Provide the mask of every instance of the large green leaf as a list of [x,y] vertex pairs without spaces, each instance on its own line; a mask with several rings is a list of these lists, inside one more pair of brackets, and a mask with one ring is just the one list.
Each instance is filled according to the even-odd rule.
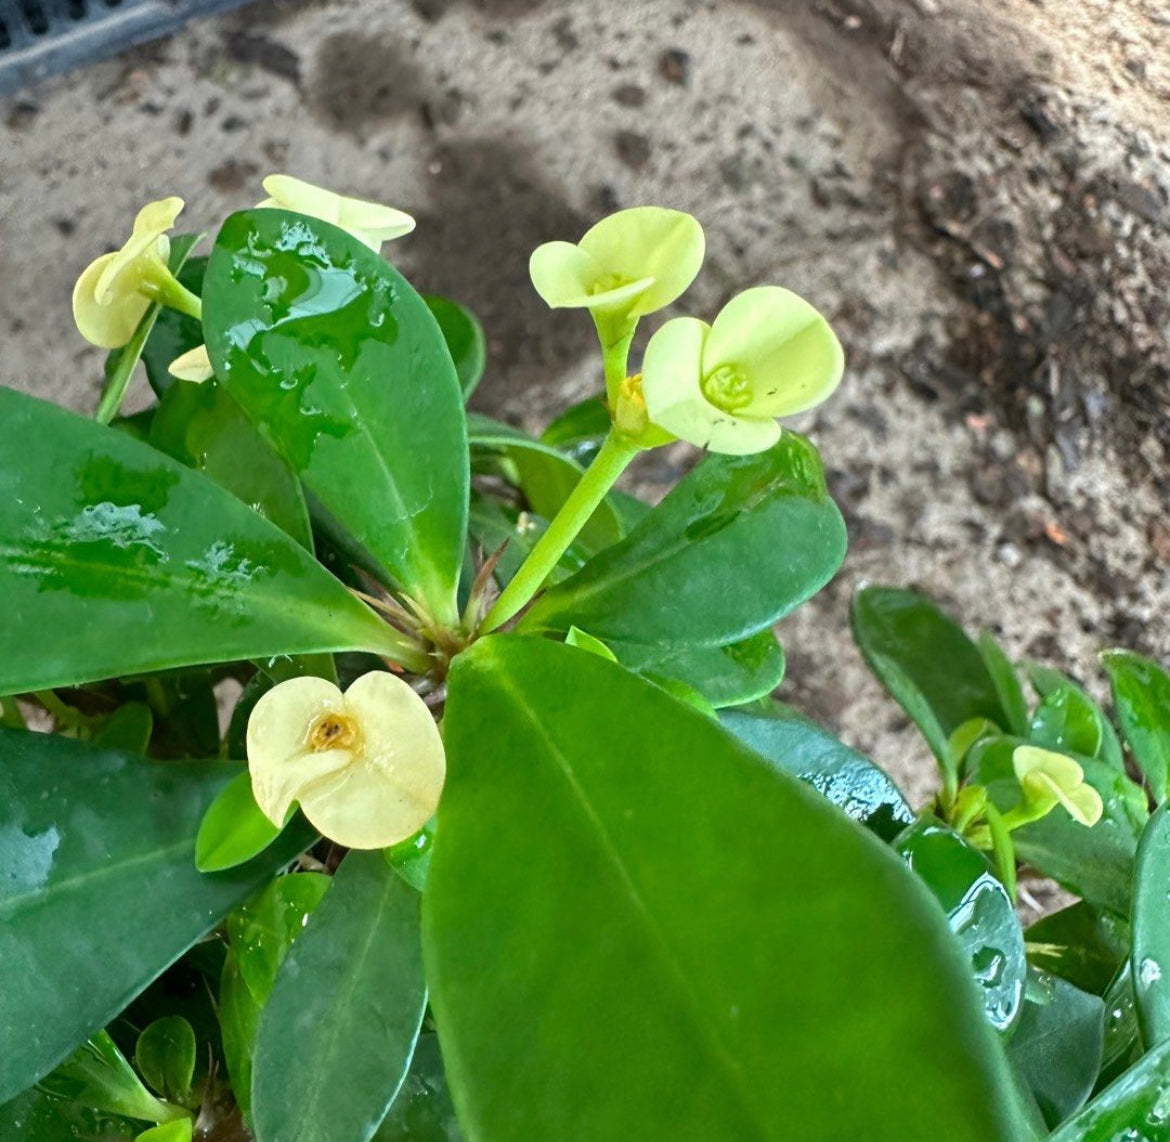
[[48,1072],[72,1050],[110,1020],[172,962],[304,846],[310,833],[294,828],[262,857],[229,873],[203,876],[194,867],[194,837],[204,810],[221,786],[240,769],[229,763],[154,763],[128,754],[93,748],[58,736],[0,730],[0,943],[0,1103],[16,1094]]
[[0,1106],[0,1138],[7,1142],[127,1142],[136,1136],[143,1124],[103,1113],[59,1098],[34,1087]]
[[385,1119],[374,1137],[374,1142],[463,1142],[463,1135],[457,1122],[447,1085],[437,1036],[432,1032],[423,1032],[419,1037],[409,1072]]
[[1051,1142],[1164,1142],[1170,1135],[1170,1042],[1166,1042],[1145,1055],[1078,1114],[1051,1136]]
[[1030,981],[1028,998],[1009,1046],[1009,1056],[1017,1072],[1033,1095],[1049,1128],[1054,1128],[1082,1106],[1093,1090],[1102,1063],[1104,1004],[1099,997],[1083,992],[1061,978],[1039,974]]
[[204,474],[285,531],[307,549],[312,550],[312,538],[307,507],[299,483],[283,460],[275,453],[220,384],[213,379],[198,384],[178,380],[164,393],[152,422],[149,439],[152,446]]
[[419,926],[419,895],[394,872],[380,853],[352,852],[344,860],[328,893],[285,959],[260,1019],[254,1056],[251,1113],[257,1142],[366,1142],[378,1127],[406,1076],[426,1005]]
[[766,714],[727,710],[720,715],[720,721],[735,736],[780,769],[804,781],[853,818],[887,840],[892,840],[915,820],[914,811],[891,778],[867,758],[840,742],[827,731],[779,702],[771,702]]
[[0,693],[23,692],[190,664],[326,650],[363,649],[395,655],[398,639],[294,541],[206,478],[137,441],[57,407],[7,389],[0,389],[0,592],[5,604],[3,641],[0,645]]
[[1072,687],[1060,687],[1045,696],[1031,718],[1028,736],[1032,742],[1044,748],[1075,753],[1095,758],[1100,751],[1104,740],[1103,717],[1084,692]]
[[708,456],[620,542],[598,554],[578,573],[544,592],[521,622],[524,629],[565,631],[573,624],[604,640],[622,660],[625,647],[663,658],[691,646],[714,646],[742,640],[768,627],[824,586],[842,563],[846,541],[843,520],[827,492],[818,454],[808,440],[787,432],[771,450],[751,456]]
[[963,723],[976,718],[986,718],[1007,731],[1010,721],[1001,704],[997,687],[977,647],[966,634],[928,599],[912,591],[883,587],[867,587],[856,592],[850,609],[854,637],[870,668],[922,731],[937,758],[948,760],[947,738]]
[[423,909],[427,972],[452,1093],[467,1135],[497,1142],[706,1142],[736,1139],[988,1142],[1012,1138],[1006,1066],[938,906],[888,848],[800,783],[734,740],[719,725],[601,657],[548,641],[504,636],[482,641],[454,662],[444,729],[450,767]]
[[1048,973],[1065,979],[1081,990],[1100,996],[1106,991],[1130,949],[1130,934],[1126,920],[1081,901],[1040,919],[1025,931],[1030,960]]
[[324,222],[280,211],[262,210],[235,214],[224,223],[209,261],[203,289],[205,334],[217,377],[328,512],[411,594],[423,600],[441,623],[457,620],[456,591],[465,541],[469,474],[464,411],[458,379],[441,331],[425,302],[396,270],[352,236]]
[[1101,657],[1110,679],[1118,720],[1135,760],[1148,781],[1156,801],[1162,801],[1170,788],[1170,675],[1151,660],[1126,651],[1111,651]]
[[1132,964],[1138,1013],[1144,1042],[1151,1047],[1170,1039],[1170,803],[1164,803],[1152,816],[1141,837],[1135,869],[1132,915]]

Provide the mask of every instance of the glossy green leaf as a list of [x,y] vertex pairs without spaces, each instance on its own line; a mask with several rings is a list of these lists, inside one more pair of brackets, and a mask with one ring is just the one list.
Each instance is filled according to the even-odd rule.
[[1054,1128],[1083,1106],[1094,1088],[1102,1061],[1104,1004],[1097,996],[1081,991],[1063,979],[1054,976],[1040,975],[1030,980],[1028,997],[1008,1049],[1009,1057],[1016,1071],[1033,1095],[1049,1129]]
[[229,916],[227,926],[230,944],[235,954],[240,974],[258,1003],[263,1005],[271,993],[280,967],[293,944],[331,886],[332,878],[322,873],[289,873],[276,878]]
[[452,1095],[468,1136],[500,1142],[617,1142],[650,1136],[681,1142],[720,1139],[830,1140],[987,1142],[1013,1137],[1005,1064],[938,907],[884,844],[714,724],[612,663],[551,641],[507,636],[484,639],[455,661],[444,727],[449,767],[424,911],[427,972]]
[[[157,321],[164,312],[171,312],[157,302],[149,307],[127,345],[113,351],[108,355],[105,366],[106,384],[95,418],[99,423],[108,424],[118,413],[139,360],[143,357],[145,348],[152,336]],[[180,275],[192,249],[202,240],[202,233],[171,236],[168,265],[173,274]]]
[[119,749],[133,753],[146,754],[149,745],[153,728],[153,714],[149,706],[141,702],[128,702],[120,707],[104,721],[93,737],[93,744],[102,748]]
[[1007,889],[993,874],[985,856],[948,826],[925,816],[906,829],[894,842],[894,847],[933,892],[946,913],[949,926],[969,958],[971,971],[981,990],[986,1018],[1000,1033],[1009,1031],[1021,1013],[1027,969],[1023,934]]
[[135,1142],[191,1142],[193,1135],[193,1124],[191,1119],[187,1117],[153,1127],[137,1135]]
[[1156,801],[1164,800],[1170,788],[1170,675],[1153,661],[1126,651],[1110,651],[1101,657],[1110,679],[1117,718],[1137,764],[1146,778]]
[[1031,718],[1028,736],[1034,744],[1053,750],[1070,752],[1096,758],[1103,743],[1102,719],[1095,707],[1081,691],[1068,687],[1061,687],[1046,695]]
[[1132,915],[1132,965],[1138,1013],[1144,1042],[1149,1048],[1170,1039],[1170,807],[1165,803],[1153,814],[1141,837],[1135,869]]
[[723,646],[685,647],[659,659],[638,646],[622,645],[623,662],[640,673],[671,678],[689,685],[716,708],[745,704],[770,695],[782,682],[786,665],[784,652],[770,628],[741,641]]
[[374,1142],[463,1142],[464,1137],[459,1127],[446,1082],[437,1035],[424,1031],[419,1037],[409,1072],[384,1121],[374,1136]]
[[0,881],[0,1038],[0,1103],[39,1079],[96,1030],[105,1025],[154,978],[307,843],[307,835],[297,828],[259,859],[229,873],[204,876],[194,868],[194,836],[205,808],[238,767],[222,763],[156,763],[128,754],[96,749],[58,736],[3,730],[0,734],[0,866],[7,871]]
[[1145,1055],[1078,1114],[1053,1134],[1049,1142],[1164,1142],[1170,1135],[1170,1042],[1166,1042]]
[[[1102,795],[1104,812],[1101,820],[1089,829],[1075,821],[1059,805],[1045,817],[1012,833],[1018,856],[1094,905],[1127,917],[1132,890],[1134,855],[1147,816],[1145,792],[1107,762],[1077,755],[1073,757],[1083,769],[1086,781]],[[1009,809],[1019,801],[1020,791],[1012,767],[1012,752],[1022,741],[1004,737],[978,743],[972,750],[969,766],[972,780],[986,785],[995,804],[1002,810]]]
[[253,995],[241,976],[235,950],[229,950],[223,966],[219,986],[217,1011],[225,1062],[235,1098],[246,1120],[250,1117],[254,1046],[262,1005]]
[[977,647],[960,628],[927,598],[912,591],[883,587],[870,587],[859,590],[852,600],[851,617],[854,639],[871,669],[922,732],[938,760],[950,762],[946,739],[962,724],[974,718],[985,718],[1007,730],[1009,720],[1000,702],[998,690]]
[[[178,382],[169,371],[170,364],[187,352],[204,344],[203,323],[173,309],[163,307],[143,348],[142,359],[151,388],[160,397],[171,387]],[[201,296],[208,258],[201,256],[187,259],[177,274],[180,283],[197,296]]]
[[150,1122],[163,1122],[182,1116],[182,1111],[163,1103],[149,1092],[108,1034],[103,1029],[82,1045],[41,1081],[40,1085],[47,1093],[91,1108],[99,1112]]
[[604,640],[623,661],[631,652],[665,658],[696,646],[718,646],[748,638],[773,624],[825,585],[840,566],[845,550],[845,528],[839,512],[828,495],[818,455],[808,440],[787,432],[773,449],[751,456],[708,456],[623,540],[598,554],[578,573],[544,592],[520,623],[525,631],[564,630],[575,624]]
[[1129,1068],[1143,1053],[1131,963],[1127,959],[1103,995],[1105,1008],[1104,1047],[1101,1086],[1112,1080]]
[[152,424],[149,441],[154,447],[182,463],[201,472],[312,551],[312,540],[308,512],[299,482],[219,383],[212,379],[201,383],[176,380],[163,395]]
[[139,1035],[135,1049],[135,1064],[145,1080],[156,1092],[169,1101],[184,1104],[190,1098],[196,1065],[197,1045],[194,1029],[186,1019],[180,1016],[167,1016],[154,1020]]
[[1025,669],[1029,680],[1041,699],[1047,699],[1060,689],[1069,689],[1075,692],[1095,710],[1102,733],[1102,738],[1099,754],[1101,759],[1121,771],[1125,771],[1125,759],[1120,740],[1112,724],[1096,702],[1081,685],[1068,676],[1054,669],[1032,662],[1026,662]]
[[[580,480],[583,470],[580,464],[555,448],[513,427],[472,412],[468,417],[468,430],[473,459],[495,456],[504,458],[511,467],[509,474],[535,513],[547,519],[553,518]],[[621,516],[608,497],[598,507],[577,538],[578,545],[591,552],[600,550],[616,542],[625,532]]]
[[423,300],[394,268],[352,236],[324,222],[274,209],[233,214],[223,225],[209,262],[204,285],[204,330],[217,377],[326,510],[410,593],[424,601],[439,622],[456,622],[456,591],[465,542],[469,473],[462,396],[452,361],[438,326]]
[[196,837],[195,858],[196,867],[203,873],[218,872],[242,864],[267,848],[281,834],[281,828],[271,823],[258,807],[253,796],[250,775],[246,770],[232,779],[218,794],[203,817]]
[[435,823],[433,818],[416,835],[384,850],[385,859],[404,881],[417,891],[424,892],[426,887],[435,835]]
[[0,1106],[0,1138],[7,1142],[121,1142],[133,1139],[143,1123],[106,1114],[48,1094],[35,1087]]
[[486,343],[483,329],[477,318],[466,308],[447,298],[436,295],[421,295],[438,325],[453,363],[465,401],[471,396],[482,378],[486,361]]
[[779,702],[771,702],[767,714],[724,711],[719,720],[734,736],[768,760],[771,764],[810,785],[849,816],[886,840],[891,840],[916,820],[914,812],[892,779],[864,756],[841,743],[825,730]]
[[392,631],[317,564],[310,554],[212,482],[137,442],[58,407],[0,388],[0,455],[11,457],[0,475],[0,587],[5,601],[5,645],[0,660],[0,691],[12,694],[195,663],[348,648],[397,653],[398,641]]
[[1098,995],[1104,994],[1130,950],[1130,934],[1126,920],[1081,901],[1040,919],[1025,931],[1029,960],[1047,973],[1067,980],[1079,989]]
[[567,633],[564,640],[565,644],[595,654],[612,662],[617,662],[617,658],[605,643],[573,625]]
[[419,894],[400,879],[379,853],[351,852],[341,864],[330,890],[287,956],[260,1020],[255,1049],[252,1091],[252,1119],[257,1142],[359,1142],[373,1135],[406,1076],[426,1005],[419,926]]
[[978,640],[977,648],[992,681],[1008,723],[1002,728],[1018,736],[1026,735],[1030,720],[1028,706],[1017,671],[1001,647],[989,633],[983,632]]

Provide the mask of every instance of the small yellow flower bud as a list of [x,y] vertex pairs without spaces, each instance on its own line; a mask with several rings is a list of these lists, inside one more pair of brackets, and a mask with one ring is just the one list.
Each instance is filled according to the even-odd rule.
[[115,349],[127,344],[153,300],[152,287],[170,275],[166,265],[169,254],[168,235],[184,205],[181,198],[172,197],[145,205],[137,215],[131,236],[120,250],[101,256],[90,264],[78,279],[73,294],[73,312],[78,329],[86,340],[100,348]]
[[405,682],[390,673],[375,671],[358,678],[344,694],[329,681],[311,677],[296,678],[277,685],[260,699],[248,720],[247,751],[255,801],[272,823],[282,824],[293,804],[298,802],[306,817],[323,835],[350,848],[369,849],[388,847],[413,835],[434,815],[446,776],[443,744],[429,708]]

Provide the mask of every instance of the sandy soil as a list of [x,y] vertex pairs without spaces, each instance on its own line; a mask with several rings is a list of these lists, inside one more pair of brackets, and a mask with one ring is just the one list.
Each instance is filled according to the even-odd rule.
[[[840,396],[801,425],[817,439],[853,537],[847,567],[832,588],[782,626],[791,664],[784,694],[891,768],[919,799],[932,784],[928,754],[867,675],[847,635],[847,598],[860,580],[919,585],[944,600],[967,625],[996,630],[1014,654],[1035,656],[1094,681],[1093,653],[1115,643],[1170,657],[1170,458],[1170,301],[1170,7],[1162,0],[657,0],[542,3],[526,0],[305,0],[280,7],[260,3],[0,105],[0,326],[5,338],[4,382],[86,409],[96,398],[100,361],[70,330],[67,297],[80,266],[121,239],[134,209],[146,198],[181,193],[192,225],[211,227],[225,212],[257,200],[259,176],[276,168],[411,210],[421,224],[393,253],[420,287],[449,293],[477,309],[490,332],[490,370],[476,403],[533,428],[598,382],[587,322],[545,310],[526,282],[526,254],[543,239],[574,237],[602,212],[655,201],[694,211],[709,229],[709,264],[682,309],[708,315],[735,290],[774,281],[803,292],[834,318],[849,352],[850,370]],[[679,448],[647,458],[637,477],[648,491],[662,490],[693,457]]]

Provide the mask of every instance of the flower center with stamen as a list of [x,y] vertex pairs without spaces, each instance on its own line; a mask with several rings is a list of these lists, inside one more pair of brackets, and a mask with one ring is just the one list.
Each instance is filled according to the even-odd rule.
[[733,413],[744,408],[752,402],[751,388],[747,378],[736,366],[724,364],[718,367],[702,378],[700,385],[702,393],[711,404],[723,411]]
[[353,720],[345,715],[329,712],[319,717],[310,728],[308,739],[310,748],[315,752],[322,752],[327,750],[351,748],[357,740],[358,734],[357,727]]
[[588,296],[597,296],[620,288],[629,284],[633,280],[614,273],[609,273],[602,276],[588,286],[587,292]]

